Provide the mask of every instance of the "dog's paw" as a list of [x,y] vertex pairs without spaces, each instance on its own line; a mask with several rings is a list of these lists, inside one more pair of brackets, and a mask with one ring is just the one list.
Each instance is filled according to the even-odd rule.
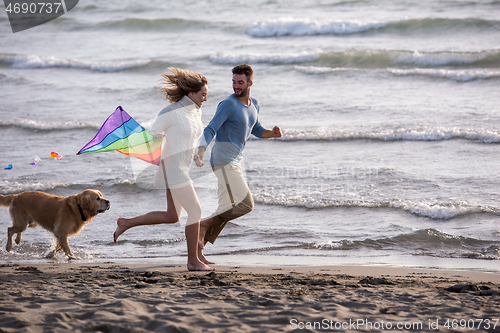
[[10,252],[13,246],[12,241],[13,240],[9,240],[6,245],[6,251],[9,252]]
[[70,260],[80,260],[82,259],[73,255],[69,255],[68,258]]
[[53,259],[55,257],[56,253],[56,251],[53,251],[49,252],[46,256],[47,259]]

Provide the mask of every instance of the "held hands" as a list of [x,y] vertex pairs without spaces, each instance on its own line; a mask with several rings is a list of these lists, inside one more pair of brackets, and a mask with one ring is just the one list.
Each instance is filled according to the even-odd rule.
[[156,133],[152,135],[156,138],[163,138],[165,135],[162,133]]
[[205,148],[203,147],[199,147],[198,152],[196,155],[195,153],[194,160],[197,167],[201,167],[204,166],[203,160],[204,156]]

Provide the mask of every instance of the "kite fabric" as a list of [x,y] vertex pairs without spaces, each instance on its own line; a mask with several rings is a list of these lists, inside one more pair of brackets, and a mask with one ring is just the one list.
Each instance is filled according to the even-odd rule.
[[89,153],[93,153],[111,151],[115,150],[126,155],[135,157],[152,164],[159,165],[161,157],[161,149],[163,138],[156,138],[135,121],[121,106],[118,106],[114,112],[108,117],[94,138],[79,151],[77,155]]

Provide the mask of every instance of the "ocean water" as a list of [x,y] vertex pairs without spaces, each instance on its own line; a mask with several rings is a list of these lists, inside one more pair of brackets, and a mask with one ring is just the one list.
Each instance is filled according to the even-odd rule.
[[[231,67],[248,62],[256,71],[251,93],[261,104],[260,120],[265,127],[281,126],[285,136],[276,140],[250,139],[244,152],[243,168],[256,203],[254,212],[229,223],[215,244],[206,246],[206,256],[222,265],[360,265],[460,269],[500,273],[500,48],[500,0],[370,1],[327,0],[305,1],[129,1],[103,1],[87,0],[56,20],[22,32],[12,34],[4,6],[0,7],[0,194],[37,190],[65,196],[90,188],[99,189],[111,202],[111,209],[91,222],[82,233],[69,239],[74,254],[89,262],[149,262],[180,265],[186,262],[185,214],[178,224],[129,229],[115,245],[112,237],[118,217],[130,217],[166,207],[165,194],[160,190],[151,190],[136,181],[135,161],[117,152],[75,155],[95,134],[102,123],[120,105],[146,128],[167,102],[161,96],[158,76],[170,66],[194,70],[208,77],[210,94],[203,108],[203,123],[208,124],[219,102],[231,93]],[[4,249],[10,219],[7,209],[0,209],[0,262],[51,262],[43,256],[54,246],[49,231],[29,229],[9,254]],[[194,184],[206,217],[216,209],[216,179],[207,167],[193,170]],[[62,159],[49,158],[56,151]],[[66,261],[62,254],[55,260]]]

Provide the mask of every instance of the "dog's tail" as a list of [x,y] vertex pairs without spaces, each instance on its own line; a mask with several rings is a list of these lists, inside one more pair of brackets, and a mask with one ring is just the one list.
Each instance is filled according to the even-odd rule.
[[0,194],[0,206],[7,207],[7,208],[10,207],[11,203],[14,198],[15,195],[7,195],[5,196]]

